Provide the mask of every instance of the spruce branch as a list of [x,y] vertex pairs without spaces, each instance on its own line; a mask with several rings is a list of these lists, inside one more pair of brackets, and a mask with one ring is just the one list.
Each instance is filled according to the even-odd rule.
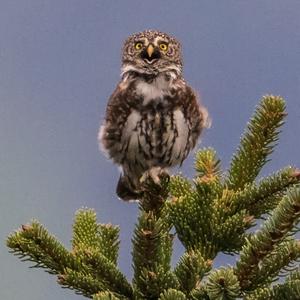
[[281,97],[269,95],[263,97],[260,104],[257,108],[241,140],[240,146],[237,151],[233,156],[228,174],[227,182],[228,188],[236,190],[243,187],[248,183],[253,182],[262,168],[268,160],[268,156],[272,153],[280,132],[279,128],[283,125],[286,114],[285,109],[285,102]]
[[291,281],[286,281],[285,283],[281,284],[277,284],[273,286],[269,287],[260,288],[256,290],[252,293],[246,296],[244,300],[281,300],[285,299],[292,300],[299,300],[300,298],[300,280],[295,280]]
[[289,274],[289,276],[285,279],[288,281],[300,280],[300,268],[298,265],[298,268]]
[[210,300],[233,300],[238,298],[240,294],[240,288],[238,279],[234,272],[233,268],[223,268],[213,271],[208,277],[206,287],[205,287]]
[[190,193],[193,188],[192,184],[191,184],[190,180],[189,180],[181,175],[175,175],[170,178],[169,186],[170,194],[174,197],[178,198],[184,196],[189,193]]
[[272,293],[273,294],[271,299],[277,300],[286,299],[292,300],[296,300],[300,299],[300,280],[295,280],[291,281],[288,281],[283,284],[274,285]]
[[274,250],[262,260],[259,266],[259,269],[256,275],[256,278],[252,281],[251,285],[254,287],[270,284],[278,279],[278,274],[285,274],[293,268],[295,267],[295,262],[299,261],[300,255],[300,242],[295,240],[291,238],[288,238],[276,246]]
[[141,195],[140,202],[139,200],[140,210],[143,211],[148,212],[152,211],[156,216],[160,216],[161,210],[164,206],[165,200],[167,199],[169,192],[169,186],[168,188],[170,178],[168,174],[162,173],[160,176],[160,184],[158,184],[154,183],[152,179],[148,178],[144,181],[143,185],[143,189],[144,191]]
[[185,294],[180,291],[173,289],[169,289],[161,293],[159,300],[185,300],[187,299],[185,295]]
[[45,268],[48,273],[55,274],[63,273],[65,268],[70,268],[76,270],[80,269],[81,265],[79,260],[73,255],[60,243],[57,240],[54,236],[50,235],[46,229],[37,221],[34,221],[30,224],[22,225],[22,227],[7,238],[7,245],[13,254],[20,257],[24,261],[30,261],[35,263],[34,267],[38,267]]
[[143,266],[142,268],[136,269],[137,278],[139,273],[143,267],[148,268],[155,265],[156,261],[163,265],[168,264],[168,262],[165,262],[163,256],[162,258],[164,241],[166,237],[166,231],[163,223],[154,216],[152,212],[142,212],[135,230],[133,242],[133,254],[134,266]]
[[242,210],[232,216],[226,216],[223,211],[219,209],[213,214],[214,232],[214,239],[217,246],[218,251],[222,251],[230,254],[238,252],[241,248],[244,243],[246,236],[245,230],[249,228],[253,225],[253,217],[247,214],[246,210]]
[[81,209],[76,212],[74,221],[73,226],[73,233],[72,246],[74,251],[78,246],[84,245],[89,248],[96,248],[98,245],[99,247],[98,228],[95,210],[89,209]]
[[98,293],[93,295],[93,300],[118,300],[121,298],[116,297],[113,293],[109,292],[100,292]]
[[100,249],[101,253],[106,257],[112,262],[116,265],[117,261],[119,248],[119,227],[108,224],[98,224],[95,211],[91,209],[81,209],[76,212],[73,228],[73,239],[72,241],[73,251],[75,251],[79,248],[85,247],[88,249]]
[[139,296],[146,299],[156,299],[164,289],[175,287],[178,285],[175,275],[170,270],[170,266],[171,250],[170,243],[172,243],[172,238],[169,233],[170,228],[163,220],[155,215],[153,211],[148,212],[142,211],[135,230],[133,242],[133,262],[134,272],[133,285],[137,288]]
[[[193,247],[194,243],[191,242],[197,240],[197,234],[190,228],[189,224],[189,220],[186,216],[193,216],[193,219],[195,219],[192,208],[191,202],[192,202],[191,198],[195,197],[195,193],[189,193],[184,196],[178,197],[173,197],[168,203],[167,201],[168,214],[170,221],[174,225],[179,239],[185,247],[185,248],[189,249]],[[199,228],[199,232],[202,228],[196,224],[194,226]]]
[[243,209],[247,210],[249,214],[254,216],[257,218],[273,209],[278,203],[289,188],[300,183],[300,174],[299,170],[292,167],[287,167],[270,176],[266,177],[257,183],[246,184],[243,190],[225,193],[220,200],[224,209],[228,211],[229,214],[233,214]]
[[136,295],[138,299],[146,299],[144,300],[153,299],[158,299],[159,296],[163,291],[171,288],[178,289],[179,285],[177,280],[173,272],[164,270],[161,266],[155,266],[152,271],[145,269],[141,272],[138,284],[136,287]]
[[207,291],[203,285],[199,287],[198,287],[191,292],[190,297],[191,300],[210,300],[209,296],[208,295]]
[[199,287],[201,281],[205,274],[211,269],[212,265],[212,260],[205,260],[202,256],[200,252],[196,250],[190,250],[184,254],[181,258],[174,271],[178,279],[180,286],[180,290],[187,294],[187,295],[191,293],[191,291]]
[[213,228],[211,224],[212,216],[213,212],[212,207],[214,199],[219,196],[220,190],[220,182],[214,177],[198,176],[194,181],[195,187],[185,191],[185,195],[178,197],[172,196],[169,202],[167,202],[168,214],[170,220],[175,227],[178,237],[185,247],[187,249],[199,249],[205,258],[210,259],[216,255],[217,249],[213,243]]
[[237,264],[235,271],[239,280],[241,288],[246,291],[252,289],[252,281],[255,280],[259,270],[259,264],[266,256],[272,252],[276,244],[281,242],[293,228],[300,218],[300,187],[295,187],[284,196],[272,214],[264,224],[262,228],[249,238],[244,246],[240,255],[240,259]]
[[100,291],[105,291],[105,286],[99,280],[95,279],[92,275],[79,271],[75,271],[70,269],[66,269],[64,273],[65,274],[58,275],[58,279],[57,281],[62,287],[71,289],[75,290],[76,295],[77,294],[81,294],[89,298],[92,298],[92,295]]
[[73,228],[74,234],[72,241],[74,251],[70,252],[63,246],[51,235],[47,231],[40,223],[34,221],[30,224],[24,225],[17,231],[9,236],[7,240],[7,245],[15,255],[19,256],[24,261],[31,261],[35,263],[34,267],[39,267],[46,268],[47,272],[58,275],[58,283],[64,287],[72,288],[78,293],[90,297],[99,291],[110,291],[121,299],[130,299],[132,296],[132,288],[124,276],[116,267],[116,262],[118,242],[117,241],[119,229],[109,224],[97,224],[95,211],[87,209],[82,209],[77,212]]
[[114,263],[101,253],[101,249],[87,248],[83,247],[81,248],[77,248],[76,254],[81,260],[85,267],[85,272],[92,276],[92,278],[97,279],[101,283],[104,288],[103,291],[108,290],[118,294],[123,295],[129,298],[132,297],[133,292],[131,286],[128,282],[124,275],[118,270]]
[[74,290],[76,294],[84,295],[89,298],[93,298],[93,295],[97,294],[101,292],[109,291],[109,294],[114,296],[118,299],[130,299],[123,295],[116,292],[110,290],[106,282],[102,279],[98,279],[92,274],[87,273],[86,270],[78,271],[72,270],[67,268],[64,273],[59,275],[57,282],[64,288],[68,288]]
[[119,248],[120,241],[119,240],[119,230],[120,232],[119,226],[113,226],[113,225],[109,223],[110,224],[98,224],[99,238],[101,253],[109,260],[114,264],[116,265],[117,263]]
[[200,150],[196,153],[195,162],[195,169],[197,173],[198,176],[204,179],[205,178],[209,179],[214,178],[219,179],[219,178],[221,174],[221,170],[220,166],[221,162],[217,157],[216,151],[214,149],[210,148],[205,148],[201,150]]

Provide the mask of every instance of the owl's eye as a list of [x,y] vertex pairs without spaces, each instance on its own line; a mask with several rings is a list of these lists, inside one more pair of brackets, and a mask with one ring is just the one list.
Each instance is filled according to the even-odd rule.
[[159,46],[162,51],[167,51],[168,47],[169,46],[165,43],[161,43]]
[[136,44],[135,42],[135,49],[138,50],[142,49],[143,44],[141,42],[137,42]]

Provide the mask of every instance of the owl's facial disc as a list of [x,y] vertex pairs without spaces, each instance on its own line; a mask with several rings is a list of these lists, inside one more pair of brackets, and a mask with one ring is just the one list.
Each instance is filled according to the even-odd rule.
[[179,42],[174,38],[165,33],[153,30],[148,30],[131,35],[128,37],[124,44],[122,59],[122,76],[128,72],[132,72],[140,74],[152,74],[156,75],[163,72],[172,72],[177,74],[181,74],[182,66],[181,48]]
[[158,48],[153,45],[154,44],[149,44],[140,54],[140,56],[146,63],[151,64],[155,63],[157,60],[161,58],[161,54]]

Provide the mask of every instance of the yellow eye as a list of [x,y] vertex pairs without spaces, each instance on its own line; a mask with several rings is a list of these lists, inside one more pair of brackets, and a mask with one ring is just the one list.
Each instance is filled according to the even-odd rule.
[[168,47],[168,45],[164,43],[162,43],[159,45],[161,50],[166,51],[167,51]]
[[140,50],[142,48],[143,44],[141,42],[137,42],[135,45],[135,49],[138,50]]

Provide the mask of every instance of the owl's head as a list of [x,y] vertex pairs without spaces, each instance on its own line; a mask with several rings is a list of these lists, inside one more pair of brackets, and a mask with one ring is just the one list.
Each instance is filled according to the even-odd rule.
[[128,37],[123,46],[122,63],[122,74],[132,71],[144,74],[152,74],[156,75],[162,72],[173,72],[179,75],[182,70],[182,60],[180,43],[174,38],[165,33],[153,30],[147,30],[142,32],[134,34]]

